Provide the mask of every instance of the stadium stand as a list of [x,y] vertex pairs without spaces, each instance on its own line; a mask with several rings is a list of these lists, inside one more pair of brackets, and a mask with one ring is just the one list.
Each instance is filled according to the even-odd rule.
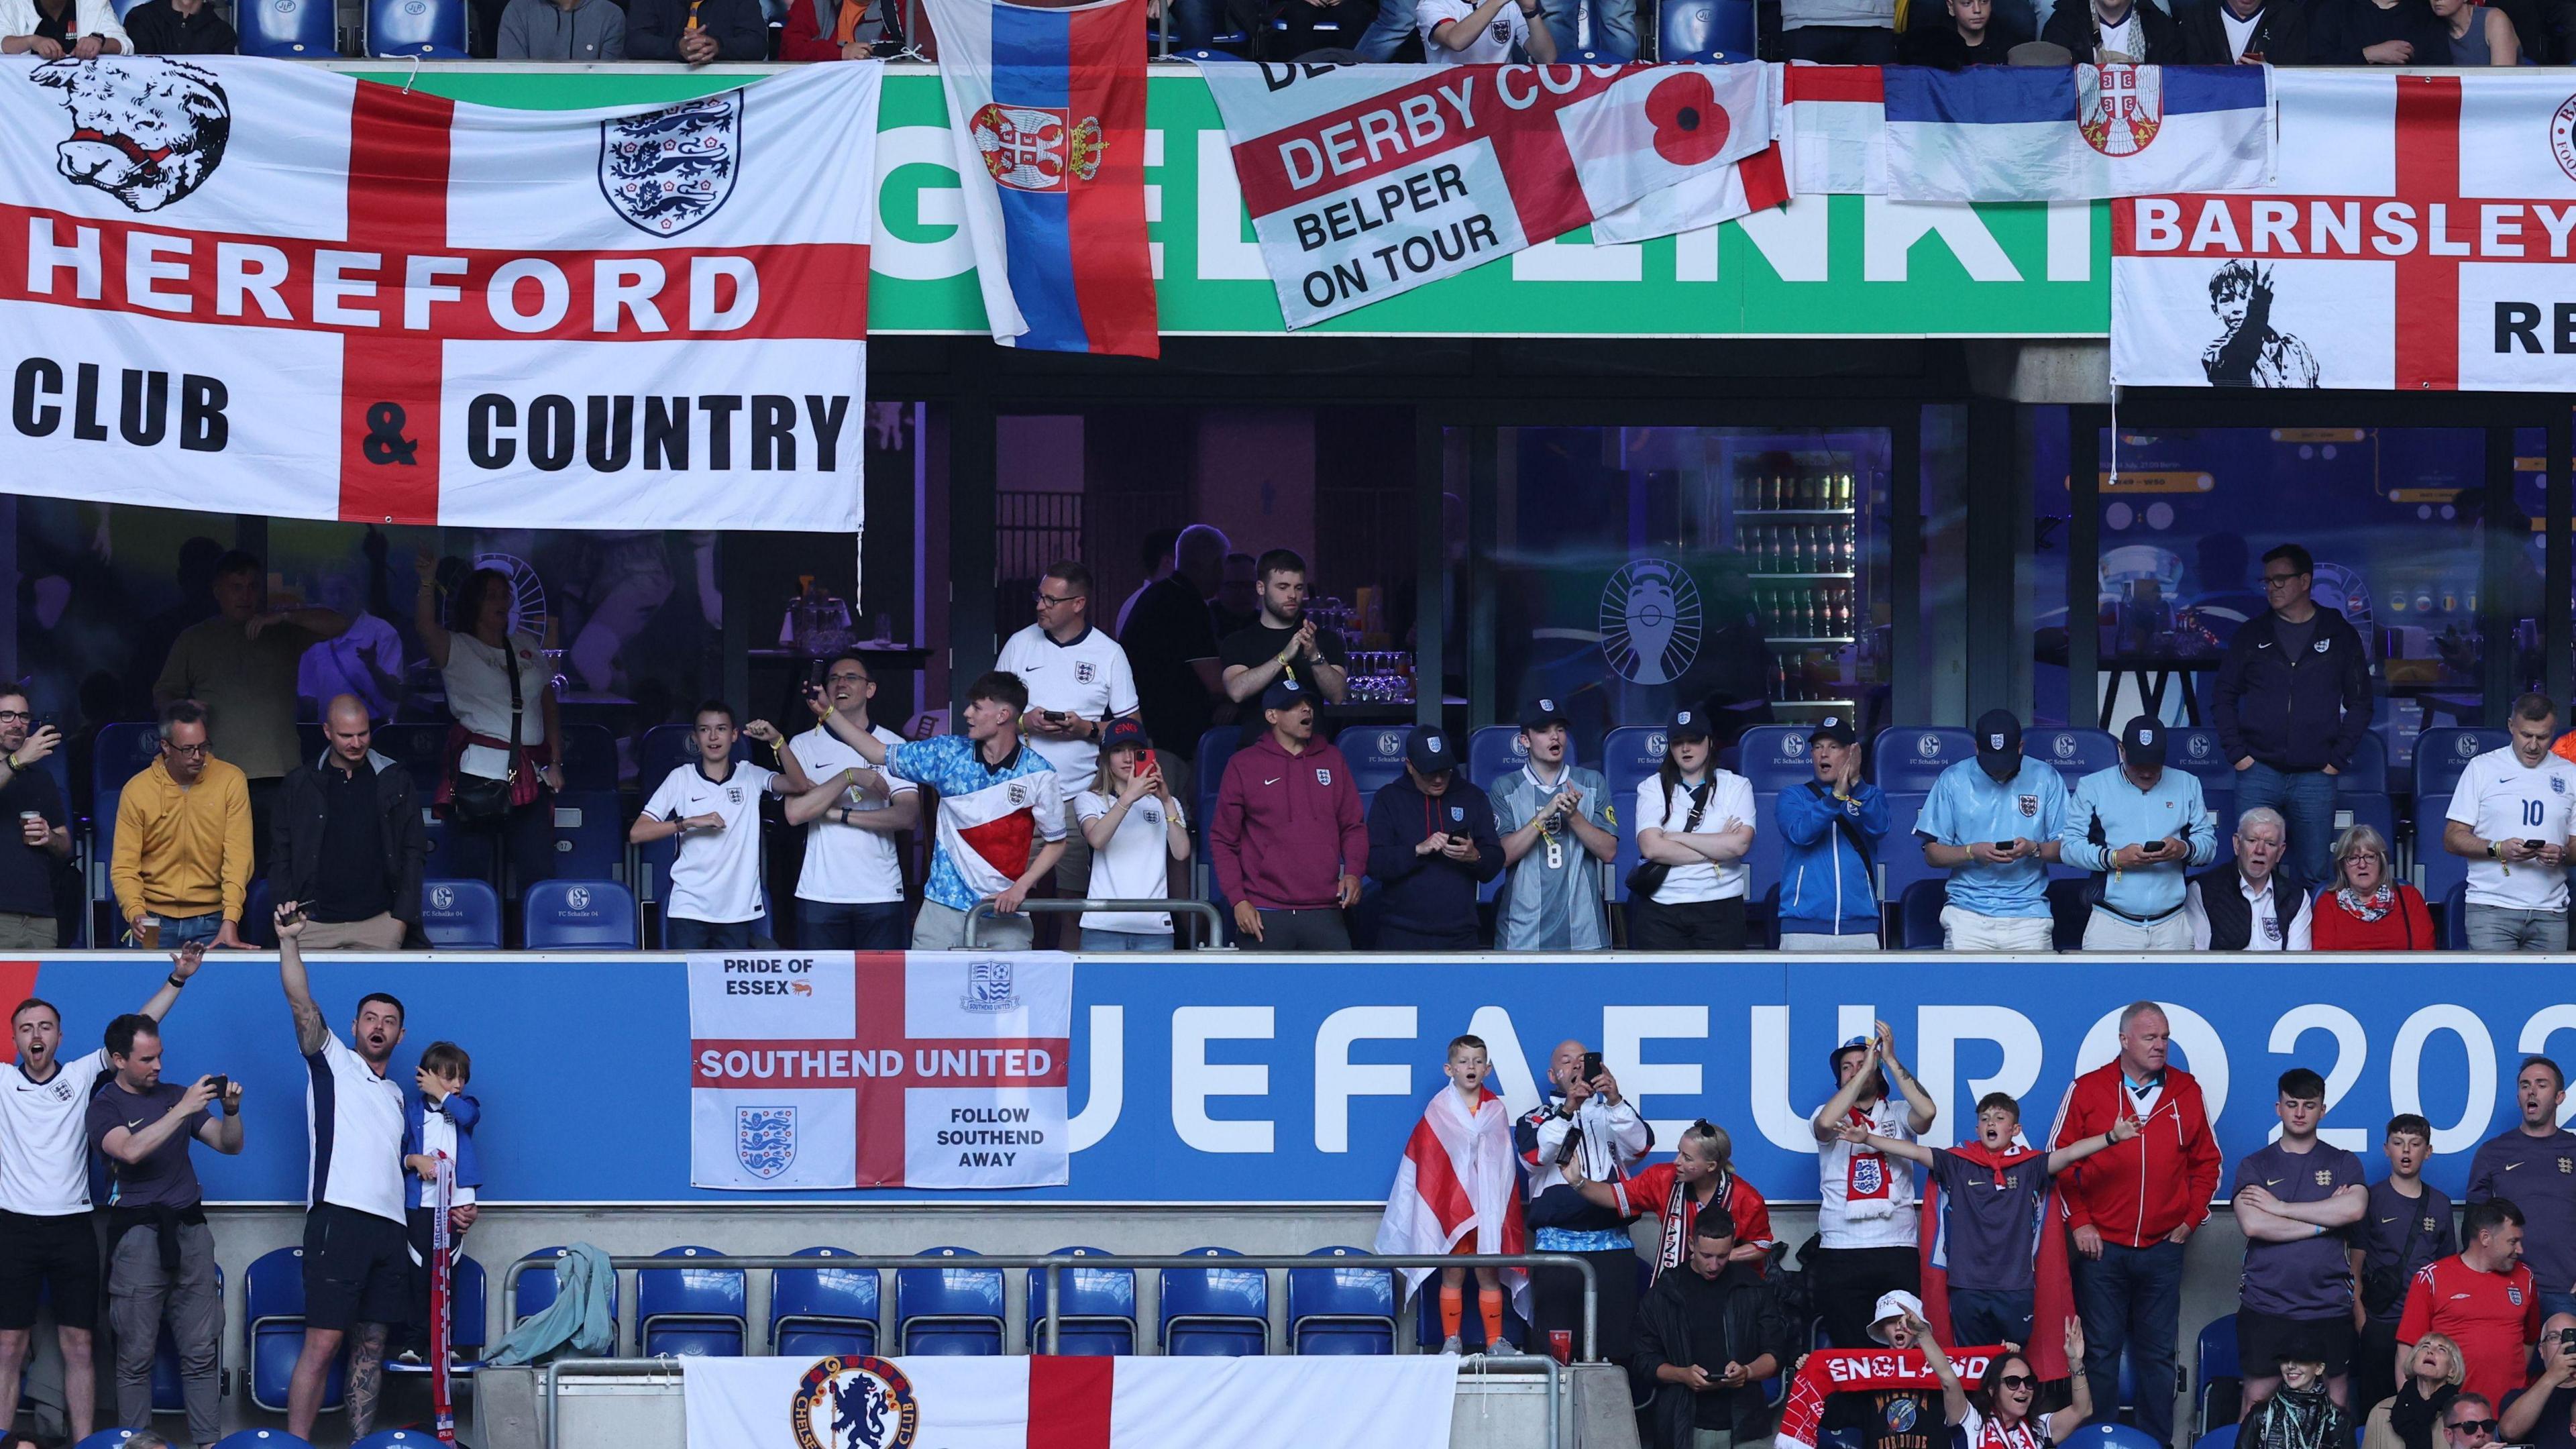
[[[866,1355],[876,1352],[881,1280],[876,1270],[821,1266],[775,1270],[771,1277],[768,1337],[771,1353],[787,1356]],[[794,1256],[824,1259],[847,1255],[847,1250],[825,1247],[798,1249]]]
[[[894,1324],[897,1353],[931,1356],[993,1356],[1005,1352],[1005,1281],[1001,1269],[954,1266],[899,1269],[896,1274]],[[952,1246],[927,1249],[917,1256],[927,1259],[959,1259],[977,1256],[972,1250]]]

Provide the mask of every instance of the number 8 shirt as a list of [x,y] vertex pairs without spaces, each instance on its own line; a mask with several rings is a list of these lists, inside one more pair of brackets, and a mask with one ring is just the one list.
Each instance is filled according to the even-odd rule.
[[[2463,770],[2451,800],[2447,819],[2469,825],[2479,838],[2493,842],[2537,839],[2562,846],[2570,836],[2571,808],[2576,808],[2576,764],[2547,753],[2538,765],[2526,768],[2510,746],[2477,755]],[[2484,857],[2472,857],[2468,866],[2466,899],[2472,905],[2549,913],[2564,913],[2568,903],[2567,871],[2531,862],[2515,865]]]

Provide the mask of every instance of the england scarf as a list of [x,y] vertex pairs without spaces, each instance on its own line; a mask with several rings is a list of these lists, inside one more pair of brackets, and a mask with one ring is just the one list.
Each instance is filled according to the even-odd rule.
[[[1918,1349],[1881,1348],[1862,1350],[1819,1350],[1808,1355],[1793,1381],[1777,1427],[1776,1440],[1785,1449],[1815,1449],[1827,1398],[1833,1393],[1940,1388],[1940,1381],[1930,1370],[1925,1355]],[[1993,1355],[2004,1351],[2000,1345],[1955,1349],[1948,1356],[1963,1383],[1982,1377]]]
[[[1509,1108],[1491,1089],[1482,1089],[1472,1115],[1452,1087],[1443,1086],[1432,1098],[1407,1143],[1373,1248],[1380,1255],[1438,1255],[1463,1250],[1486,1255],[1527,1252]],[[1510,1268],[1504,1276],[1516,1310],[1527,1320],[1530,1310],[1527,1271]],[[1432,1275],[1431,1268],[1402,1269],[1410,1294]]]

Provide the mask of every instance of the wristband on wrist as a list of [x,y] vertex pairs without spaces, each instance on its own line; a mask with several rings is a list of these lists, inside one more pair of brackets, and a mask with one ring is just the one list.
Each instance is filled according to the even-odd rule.
[[183,989],[187,983],[185,979],[180,977],[173,972],[166,979],[166,984],[174,989]]

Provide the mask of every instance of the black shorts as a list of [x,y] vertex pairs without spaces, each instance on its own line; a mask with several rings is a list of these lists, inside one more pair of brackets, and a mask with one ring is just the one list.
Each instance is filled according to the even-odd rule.
[[303,1273],[306,1327],[344,1332],[357,1323],[400,1325],[408,1319],[412,1264],[405,1224],[328,1202],[309,1210],[305,1227]]
[[35,1325],[40,1297],[47,1286],[56,1322],[61,1326],[86,1331],[95,1329],[101,1280],[99,1247],[90,1214],[35,1216],[0,1211],[0,1331],[24,1331]]
[[2296,1319],[2240,1308],[2236,1316],[2239,1367],[2247,1378],[2276,1377],[2281,1360],[2323,1362],[2329,1377],[2346,1375],[2356,1352],[2358,1334],[2348,1315],[2322,1319]]

